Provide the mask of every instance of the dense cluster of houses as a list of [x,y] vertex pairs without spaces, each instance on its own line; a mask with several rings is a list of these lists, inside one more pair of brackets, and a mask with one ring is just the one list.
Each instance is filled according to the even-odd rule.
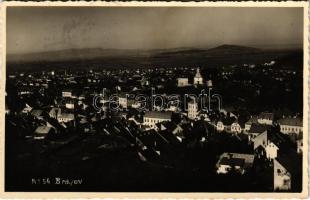
[[[145,161],[152,157],[157,157],[161,155],[161,144],[183,144],[187,135],[201,133],[198,138],[200,143],[207,143],[210,136],[208,133],[211,127],[215,130],[216,134],[228,134],[236,136],[241,140],[246,140],[253,149],[251,153],[225,152],[219,156],[216,165],[216,173],[221,174],[225,174],[236,173],[242,175],[246,174],[252,170],[255,160],[262,160],[267,163],[273,170],[273,190],[290,190],[292,186],[290,168],[286,166],[286,162],[282,162],[282,152],[286,150],[286,138],[282,135],[294,135],[296,146],[295,152],[302,155],[303,143],[302,137],[303,127],[303,122],[301,116],[285,117],[276,120],[272,112],[262,112],[257,115],[242,116],[237,110],[226,108],[216,111],[203,110],[200,106],[197,99],[193,98],[187,103],[186,110],[181,110],[171,107],[165,110],[156,110],[151,109],[143,111],[137,109],[142,105],[128,96],[123,91],[119,93],[116,100],[120,106],[119,110],[114,112],[109,109],[108,104],[110,100],[105,98],[101,99],[103,109],[99,111],[93,108],[92,101],[88,102],[85,94],[75,94],[73,90],[69,88],[64,88],[59,96],[54,98],[54,104],[40,108],[30,105],[26,101],[23,108],[18,115],[22,116],[33,117],[28,122],[34,125],[34,129],[33,139],[40,140],[46,138],[48,135],[60,133],[65,129],[79,130],[80,133],[89,134],[101,131],[108,135],[115,133],[125,132],[133,143],[141,147],[138,152],[140,158]],[[194,76],[193,85],[199,85],[203,87],[213,87],[212,80],[204,81],[198,67]],[[183,87],[190,86],[188,79],[183,77],[177,79],[177,87]],[[141,85],[148,86],[149,82],[145,80],[141,80]],[[17,95],[22,96],[32,94],[25,92]],[[6,106],[6,113],[10,116],[10,109]],[[112,120],[117,117],[117,123]],[[176,115],[178,120],[173,119]]]

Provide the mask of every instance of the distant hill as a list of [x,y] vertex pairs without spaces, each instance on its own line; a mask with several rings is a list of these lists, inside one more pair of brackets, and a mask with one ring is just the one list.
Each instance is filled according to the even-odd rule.
[[81,60],[96,59],[106,57],[134,56],[138,56],[145,55],[146,52],[143,52],[135,50],[123,50],[111,49],[91,48],[87,48],[85,49],[70,49],[55,51],[41,52],[37,53],[21,54],[16,54],[8,55],[7,60],[10,62],[30,62],[35,61],[33,62],[44,61],[64,61]]
[[208,53],[213,54],[247,54],[258,53],[262,53],[262,50],[257,48],[243,46],[233,45],[222,45],[208,50]]
[[93,67],[93,66],[108,67],[121,67],[165,66],[188,66],[215,67],[230,64],[239,64],[250,63],[254,64],[258,63],[269,62],[273,60],[281,61],[287,63],[296,67],[296,63],[302,67],[302,51],[282,50],[264,50],[251,47],[225,44],[214,48],[205,49],[191,48],[160,49],[150,50],[130,50],[108,49],[95,48],[81,49],[71,49],[56,51],[45,52],[16,55],[7,55],[7,62],[12,69],[25,67],[26,64],[28,68],[39,66],[40,67],[45,66],[56,67],[66,64],[66,67],[85,67],[85,65]]
[[207,49],[194,49],[184,48],[166,49],[144,50],[131,50],[109,49],[94,48],[78,49],[70,49],[55,51],[41,52],[37,53],[21,54],[16,54],[8,55],[7,60],[10,62],[16,62],[49,61],[58,61],[81,60],[98,59],[102,58],[113,57],[142,57],[146,56],[148,57],[152,56],[171,55],[185,55],[189,56],[194,55],[200,55],[202,54],[206,56],[211,55],[220,55],[243,54],[247,54],[261,52],[261,50],[255,48],[242,46],[232,45],[222,45],[215,48]]

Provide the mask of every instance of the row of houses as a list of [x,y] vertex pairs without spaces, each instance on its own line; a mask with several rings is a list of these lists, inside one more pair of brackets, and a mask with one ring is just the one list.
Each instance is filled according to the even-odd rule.
[[269,130],[272,126],[277,125],[280,127],[280,132],[287,134],[293,133],[298,134],[302,133],[303,129],[303,125],[301,117],[284,117],[276,121],[274,121],[273,117],[273,113],[262,112],[259,116],[251,116],[249,120],[245,121],[239,120],[238,117],[232,116],[226,117],[217,121],[216,124],[213,124],[219,132],[226,131],[226,132],[239,133],[243,132],[244,133],[249,134],[251,138],[255,137],[259,134],[264,130]]
[[[218,174],[226,174],[234,172],[238,174],[242,175],[251,171],[252,170],[255,157],[253,154],[248,154],[232,153],[224,152],[220,157],[216,165]],[[278,159],[273,159],[271,163],[272,184],[271,184],[274,191],[287,191],[291,190],[292,186],[291,173],[282,165]]]

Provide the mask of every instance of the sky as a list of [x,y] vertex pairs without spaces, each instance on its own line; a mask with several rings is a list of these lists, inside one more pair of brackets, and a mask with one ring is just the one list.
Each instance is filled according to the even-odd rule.
[[277,48],[289,46],[302,47],[303,41],[303,8],[198,8],[164,7],[166,8],[128,7],[8,7],[7,12],[7,54],[18,54],[78,48],[128,49],[163,49],[184,47],[195,48],[207,48],[225,44],[243,45],[256,47],[265,46]]

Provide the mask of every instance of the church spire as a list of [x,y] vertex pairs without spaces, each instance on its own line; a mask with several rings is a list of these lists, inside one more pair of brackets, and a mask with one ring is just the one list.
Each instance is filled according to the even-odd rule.
[[196,70],[196,74],[195,77],[197,78],[201,78],[202,77],[200,73],[200,69],[199,66]]

